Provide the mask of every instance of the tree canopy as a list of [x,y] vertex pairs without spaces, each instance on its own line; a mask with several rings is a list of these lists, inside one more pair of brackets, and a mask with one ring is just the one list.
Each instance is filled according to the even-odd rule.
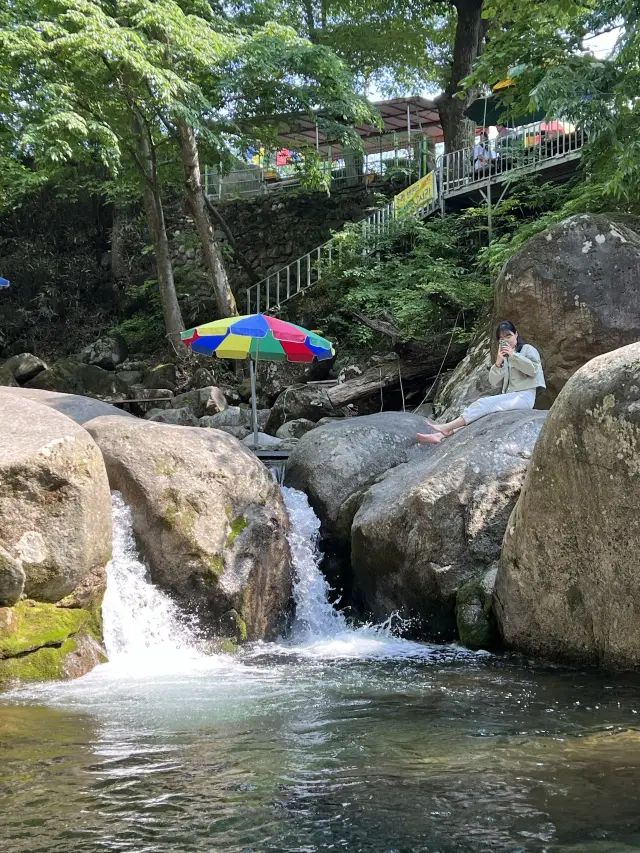
[[184,183],[189,209],[196,222],[220,314],[233,314],[235,305],[207,215],[200,177],[200,147],[213,163],[233,160],[250,143],[275,141],[280,116],[322,110],[325,122],[332,122],[347,137],[352,123],[374,119],[365,101],[355,93],[350,72],[332,50],[302,37],[289,27],[272,22],[246,29],[217,14],[207,3],[190,0],[16,0],[4,14],[0,46],[0,106],[4,128],[0,141],[6,203],[26,189],[36,176],[49,176],[64,163],[84,163],[93,175],[104,176],[102,191],[113,198],[142,197],[158,267],[158,280],[168,333],[176,336],[183,324],[175,292],[164,219],[163,196],[166,185]]
[[[488,84],[509,75],[515,83],[505,96],[515,113],[542,108],[555,117],[561,117],[583,128],[589,136],[587,155],[591,180],[599,182],[604,192],[616,197],[630,199],[637,197],[640,177],[640,118],[638,99],[640,67],[640,5],[630,0],[555,0],[535,5],[518,0],[506,4],[503,0],[486,0],[484,13],[491,21],[491,37],[484,52],[467,81],[469,85]],[[597,35],[613,31],[619,35],[610,56],[598,56],[590,50]]]

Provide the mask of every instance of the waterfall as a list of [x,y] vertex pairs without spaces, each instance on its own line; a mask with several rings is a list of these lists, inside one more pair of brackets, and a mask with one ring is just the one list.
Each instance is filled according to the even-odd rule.
[[328,595],[330,588],[319,567],[321,558],[318,546],[320,523],[303,492],[283,486],[282,490],[291,523],[289,539],[295,576],[293,595],[296,606],[296,616],[289,639],[280,649],[321,658],[430,658],[434,652],[431,647],[405,640],[397,636],[396,628],[403,628],[405,623],[396,614],[380,624],[367,624],[356,627],[349,625],[343,613],[335,609],[329,602]]
[[[195,619],[191,624],[169,596],[150,582],[147,568],[138,555],[132,529],[131,512],[119,493],[112,494],[114,528],[113,555],[107,569],[107,586],[103,604],[104,638],[112,672],[142,677],[151,674],[207,670],[231,665],[229,656],[206,655],[202,650]],[[319,533],[320,523],[303,492],[282,486],[283,496],[291,522],[288,536],[295,576],[293,594],[296,606],[296,617],[288,638],[273,644],[259,643],[244,647],[235,665],[274,652],[321,658],[430,658],[434,652],[432,648],[394,636],[393,618],[379,625],[350,626],[343,614],[330,604],[328,595],[330,588],[320,570]]]
[[142,659],[146,664],[170,660],[180,657],[198,655],[198,638],[194,625],[189,625],[173,601],[163,592],[149,581],[147,568],[139,558],[132,530],[131,511],[119,493],[113,492],[112,498],[114,534],[112,558],[107,568],[107,585],[103,603],[104,642],[110,661]]
[[294,489],[282,486],[282,490],[291,525],[291,529],[288,538],[292,554],[292,560],[295,573],[295,581],[293,595],[296,607],[296,618],[292,631],[292,640],[305,643],[334,636],[345,631],[347,627],[344,616],[331,605],[328,600],[329,586],[319,568],[321,558],[318,547],[320,522],[309,504],[305,494]]

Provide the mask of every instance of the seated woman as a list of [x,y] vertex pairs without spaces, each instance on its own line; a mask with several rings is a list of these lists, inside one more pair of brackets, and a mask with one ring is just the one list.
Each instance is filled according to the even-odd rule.
[[533,346],[522,341],[514,325],[510,322],[501,322],[496,330],[496,337],[499,345],[497,359],[490,369],[489,380],[493,387],[502,386],[500,395],[479,398],[465,409],[460,417],[445,424],[427,423],[436,432],[427,434],[418,434],[418,440],[424,443],[437,444],[456,430],[488,414],[507,411],[534,409],[537,387],[546,387],[539,353]]

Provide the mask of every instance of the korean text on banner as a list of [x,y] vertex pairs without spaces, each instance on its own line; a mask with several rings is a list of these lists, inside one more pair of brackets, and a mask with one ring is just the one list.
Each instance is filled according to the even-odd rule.
[[402,192],[395,196],[394,202],[396,215],[401,214],[412,214],[428,205],[435,197],[435,172],[432,171],[406,189]]

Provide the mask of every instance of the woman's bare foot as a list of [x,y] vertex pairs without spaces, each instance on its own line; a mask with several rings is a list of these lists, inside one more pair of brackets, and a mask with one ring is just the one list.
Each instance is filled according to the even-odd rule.
[[442,441],[445,436],[437,431],[436,433],[426,434],[417,434],[417,438],[419,442],[427,444],[438,444]]
[[448,437],[453,434],[453,430],[449,429],[445,426],[442,426],[438,424],[427,421],[430,428],[439,433],[443,436]]

